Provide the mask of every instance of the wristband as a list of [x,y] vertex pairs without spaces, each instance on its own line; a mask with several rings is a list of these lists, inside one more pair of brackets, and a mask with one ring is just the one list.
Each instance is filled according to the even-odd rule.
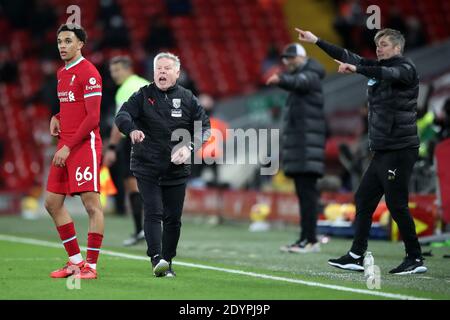
[[109,144],[108,146],[108,150],[116,151],[116,148],[117,146],[113,144]]

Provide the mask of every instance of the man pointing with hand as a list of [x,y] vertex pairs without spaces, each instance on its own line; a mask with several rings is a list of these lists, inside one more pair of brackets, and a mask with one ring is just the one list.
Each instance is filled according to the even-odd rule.
[[370,60],[320,39],[309,31],[298,29],[299,40],[316,44],[339,64],[338,72],[346,74],[360,73],[368,78],[368,129],[369,147],[374,154],[355,194],[356,214],[354,240],[350,251],[345,255],[337,259],[329,259],[328,264],[345,270],[363,271],[363,256],[367,249],[372,216],[381,198],[385,196],[386,203],[392,217],[397,224],[405,246],[406,256],[401,264],[389,272],[393,274],[413,274],[426,272],[415,228],[408,206],[408,186],[413,167],[418,157],[419,139],[417,134],[416,115],[419,80],[414,63],[402,55],[405,43],[405,39],[399,31],[391,29],[383,29],[377,32],[375,38],[377,60]]

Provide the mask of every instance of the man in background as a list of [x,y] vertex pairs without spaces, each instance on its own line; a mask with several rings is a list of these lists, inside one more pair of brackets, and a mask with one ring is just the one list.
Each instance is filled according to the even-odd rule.
[[283,246],[279,249],[285,252],[308,253],[320,251],[320,245],[317,239],[316,230],[318,211],[318,203],[320,195],[317,185],[317,181],[324,174],[324,154],[326,135],[325,119],[323,109],[324,104],[321,80],[325,75],[324,68],[316,61],[307,57],[305,49],[299,43],[292,43],[285,48],[281,58],[288,71],[272,75],[267,81],[267,85],[276,85],[289,92],[283,118],[282,137],[282,163],[285,174],[294,179],[297,194],[300,204],[300,213],[301,233],[299,239],[293,244]]
[[[129,239],[124,240],[123,245],[128,246],[134,245],[145,239],[143,228],[143,207],[136,180],[130,169],[130,164],[131,142],[129,137],[124,137],[119,131],[114,123],[110,135],[108,147],[105,153],[103,162],[106,166],[110,167],[114,165],[120,166],[118,179],[124,179],[125,190],[128,196],[135,228],[134,232]],[[113,81],[120,86],[115,96],[116,106],[116,114],[123,103],[127,101],[131,95],[142,87],[150,84],[147,80],[136,75],[133,70],[131,57],[126,56],[116,56],[110,60],[110,71]]]

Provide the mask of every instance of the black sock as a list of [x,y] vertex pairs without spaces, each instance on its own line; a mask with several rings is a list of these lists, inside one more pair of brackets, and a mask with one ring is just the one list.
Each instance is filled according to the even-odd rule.
[[139,192],[132,192],[134,193],[130,193],[129,198],[132,211],[133,218],[135,225],[136,234],[137,234],[142,231],[142,224],[143,214],[142,209],[143,211],[142,200]]

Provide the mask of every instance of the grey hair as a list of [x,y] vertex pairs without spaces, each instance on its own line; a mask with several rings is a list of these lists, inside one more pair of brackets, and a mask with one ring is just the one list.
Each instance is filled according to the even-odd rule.
[[158,54],[157,54],[154,59],[154,68],[156,71],[156,64],[159,59],[166,58],[173,60],[175,64],[175,68],[177,72],[178,71],[180,70],[181,64],[179,57],[171,53],[167,52],[162,52]]
[[378,42],[382,37],[387,36],[394,46],[395,46],[399,45],[401,50],[400,51],[402,54],[404,49],[405,43],[405,39],[401,32],[397,30],[388,28],[386,28],[377,32],[374,38],[374,41],[377,46]]

